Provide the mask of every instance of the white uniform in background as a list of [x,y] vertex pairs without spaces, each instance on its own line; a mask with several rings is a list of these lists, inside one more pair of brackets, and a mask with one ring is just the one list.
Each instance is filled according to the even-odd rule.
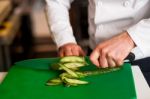
[[[97,44],[114,36],[124,31],[127,31],[137,46],[137,47],[132,50],[136,57],[136,59],[142,59],[140,58],[150,57],[150,0],[89,0],[89,8],[88,6],[89,14],[89,28],[90,42],[90,46],[93,50],[95,48]],[[70,7],[71,2],[75,0],[45,0],[47,1],[48,15],[49,20],[50,28],[52,32],[54,40],[59,48],[62,45],[71,42],[77,43],[73,35],[72,27],[71,27],[69,19],[69,13],[68,11]]]

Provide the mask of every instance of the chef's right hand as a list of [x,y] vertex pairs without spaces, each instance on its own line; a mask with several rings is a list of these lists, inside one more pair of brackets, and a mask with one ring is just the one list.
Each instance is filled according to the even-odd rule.
[[59,55],[60,57],[69,56],[85,56],[85,53],[80,46],[74,43],[68,43],[64,45],[59,48]]

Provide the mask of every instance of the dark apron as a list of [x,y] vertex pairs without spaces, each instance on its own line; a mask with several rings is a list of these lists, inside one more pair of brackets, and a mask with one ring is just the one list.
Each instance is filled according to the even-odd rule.
[[[147,58],[146,58],[138,60],[131,62],[132,65],[138,65],[140,68],[146,80],[150,87],[150,57],[149,57]],[[92,51],[89,47],[87,50],[87,55],[90,55]]]
[[131,62],[132,65],[138,65],[140,68],[146,80],[150,87],[150,57],[147,58],[142,59],[135,61]]

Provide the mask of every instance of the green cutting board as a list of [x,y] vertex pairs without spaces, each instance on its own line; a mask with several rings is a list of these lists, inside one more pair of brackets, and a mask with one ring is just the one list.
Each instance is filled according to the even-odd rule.
[[[131,69],[131,65],[126,63],[122,66],[121,70],[105,74],[87,77],[83,79],[90,82],[91,83],[87,85],[83,85],[76,87],[66,87],[62,85],[58,86],[45,86],[45,82],[50,78],[56,77],[59,74],[49,69],[50,64],[57,62],[60,58],[47,58],[45,59],[34,59],[22,61],[17,63],[10,69],[8,74],[0,86],[0,99],[136,99],[136,95],[135,90],[132,73]],[[88,58],[86,59],[90,65],[82,69],[92,70],[97,68],[90,62]]]

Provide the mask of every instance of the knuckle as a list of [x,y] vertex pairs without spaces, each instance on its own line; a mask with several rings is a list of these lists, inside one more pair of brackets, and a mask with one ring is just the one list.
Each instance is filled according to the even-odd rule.
[[112,52],[108,52],[107,56],[110,58],[114,58],[112,57],[114,56]]
[[102,56],[103,55],[106,55],[108,51],[106,48],[103,48],[101,51]]
[[79,51],[81,48],[78,46],[73,46],[72,49],[73,50]]
[[73,50],[79,51],[81,49],[78,47],[74,47]]
[[65,49],[67,49],[67,50],[73,47],[69,46],[66,46]]
[[119,56],[117,56],[113,58],[117,61],[123,61],[123,59]]

